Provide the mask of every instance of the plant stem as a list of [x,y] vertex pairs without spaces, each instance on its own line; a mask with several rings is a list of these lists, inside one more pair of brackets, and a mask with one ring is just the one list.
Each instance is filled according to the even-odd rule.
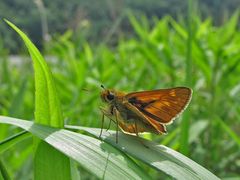
[[[191,79],[192,73],[191,75],[192,69],[192,47],[193,33],[191,25],[192,23],[192,6],[193,8],[192,0],[188,0],[188,20],[187,25],[188,35],[187,44],[186,63],[186,75],[185,79],[186,83],[187,86],[191,87],[192,81],[192,77]],[[189,137],[190,119],[190,112],[188,111],[186,111],[183,117],[181,129],[180,141],[181,147],[180,145],[180,150],[183,154],[187,155],[189,153],[188,142]]]

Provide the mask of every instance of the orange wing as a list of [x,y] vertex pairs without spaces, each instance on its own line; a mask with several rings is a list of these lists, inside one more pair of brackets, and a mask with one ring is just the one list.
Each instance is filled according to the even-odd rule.
[[[160,123],[164,124],[168,124],[172,122],[187,106],[191,99],[192,91],[191,89],[184,87],[177,87],[175,88],[167,89],[163,89],[150,91],[146,91],[130,93],[126,95],[126,98],[130,104],[137,108],[138,110],[146,116],[151,124],[159,122]],[[158,122],[153,122],[156,121]]]

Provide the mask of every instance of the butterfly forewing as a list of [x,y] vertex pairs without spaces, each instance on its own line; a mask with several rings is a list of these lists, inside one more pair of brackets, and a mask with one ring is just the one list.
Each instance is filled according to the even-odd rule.
[[167,124],[169,123],[175,118],[185,109],[189,102],[191,98],[192,90],[188,88],[184,87],[176,87],[178,88],[165,89],[150,91],[146,91],[131,93],[127,94],[126,97],[128,100],[128,102],[134,106],[150,120],[148,121],[152,121],[154,120],[159,122],[163,124]]

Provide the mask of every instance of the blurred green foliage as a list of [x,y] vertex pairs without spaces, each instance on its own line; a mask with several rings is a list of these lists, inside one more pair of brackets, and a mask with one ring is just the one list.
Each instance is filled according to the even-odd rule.
[[[174,0],[163,1],[148,0],[150,1],[114,0],[90,0],[86,1],[82,0],[71,0],[67,1],[53,0],[49,1],[45,0],[10,0],[6,1],[0,1],[0,18],[4,18],[8,19],[16,24],[28,34],[36,45],[41,49],[43,48],[44,39],[48,40],[43,37],[56,34],[57,33],[62,33],[69,29],[73,29],[78,32],[82,30],[78,26],[87,25],[91,26],[90,31],[87,33],[88,39],[94,42],[100,42],[110,33],[109,31],[116,22],[117,21],[121,21],[121,23],[111,40],[112,43],[117,43],[117,38],[123,34],[132,34],[133,32],[129,25],[127,18],[122,18],[127,10],[130,10],[136,17],[145,14],[148,19],[155,17],[161,18],[167,14],[176,17],[180,16],[185,17],[187,16],[187,10],[188,1]],[[240,0],[234,0],[225,1],[217,0],[203,0],[198,3],[196,10],[202,17],[204,19],[210,16],[213,17],[213,23],[219,25],[223,24],[225,20],[229,18],[232,14],[240,5]],[[21,52],[20,43],[15,34],[11,31],[0,21],[0,41],[4,41],[5,46],[13,53]],[[193,1],[197,3],[199,1],[195,0]],[[42,29],[47,28],[46,31]]]
[[[98,108],[101,104],[99,96],[100,84],[104,84],[108,88],[112,88],[128,92],[142,90],[147,90],[177,86],[190,85],[194,92],[192,102],[188,108],[190,112],[189,119],[188,135],[186,139],[189,157],[205,167],[221,178],[238,177],[240,165],[240,133],[240,83],[239,79],[240,69],[240,48],[239,13],[235,12],[231,18],[220,26],[216,26],[217,22],[210,18],[203,20],[194,13],[189,25],[182,16],[177,22],[172,16],[165,16],[161,19],[154,17],[149,21],[146,15],[136,16],[129,14],[127,18],[125,13],[122,18],[129,24],[128,29],[133,29],[134,35],[130,36],[117,32],[120,23],[116,22],[111,26],[105,26],[109,29],[106,36],[100,37],[101,41],[96,44],[89,43],[90,35],[94,30],[94,26],[88,26],[86,21],[78,26],[75,30],[68,30],[62,35],[55,35],[50,42],[44,44],[44,53],[54,75],[64,114],[66,124],[75,124],[92,127],[100,127],[100,112]],[[7,46],[1,42],[0,55],[0,114],[26,119],[33,119],[34,105],[34,89],[33,74],[29,58],[21,57],[21,63],[15,64],[9,60]],[[31,151],[30,140],[25,140],[21,145],[15,146],[1,156],[10,174],[18,179],[31,176]],[[168,126],[169,134],[165,136],[147,135],[144,137],[178,150],[182,150],[181,137],[187,127],[181,126],[183,118],[177,119],[172,125]],[[1,125],[0,138],[1,140],[18,131],[17,129]],[[108,42],[113,38],[116,33],[120,35],[113,46],[109,46]],[[187,66],[187,59],[191,59],[191,66]],[[157,178],[158,174],[153,171],[153,176]],[[188,78],[191,78],[191,83],[188,83]],[[189,41],[189,34],[191,34],[191,41]],[[89,90],[84,92],[83,88]]]
[[[77,36],[70,30],[55,38],[45,46],[45,54],[54,75],[64,114],[65,122],[69,124],[75,124],[92,127],[100,127],[100,112],[98,108],[101,104],[99,97],[100,84],[104,84],[108,88],[112,88],[128,92],[140,90],[147,90],[186,85],[186,74],[189,70],[192,81],[193,97],[190,107],[189,134],[187,138],[188,156],[220,177],[237,177],[239,172],[240,144],[240,110],[239,106],[240,98],[240,86],[239,82],[240,66],[240,46],[240,32],[237,26],[240,13],[236,12],[231,19],[219,27],[213,25],[212,19],[200,20],[198,16],[194,16],[190,23],[192,36],[190,43],[191,49],[191,69],[187,69],[186,62],[189,39],[188,25],[183,21],[178,22],[168,15],[161,19],[153,18],[154,26],[150,25],[145,15],[138,20],[131,14],[127,15],[136,34],[131,38],[121,37],[115,47],[108,47],[104,42],[97,45],[90,45],[84,37],[84,31],[80,31]],[[8,59],[7,53],[2,51],[0,70],[0,114],[27,119],[33,119],[34,95],[33,73],[30,67],[29,60],[23,57],[21,64],[12,64]],[[26,141],[21,145],[14,147],[14,151],[4,152],[3,160],[7,167],[12,167],[8,170],[16,177],[23,177],[30,168],[30,153],[29,148],[25,148],[30,141]],[[168,127],[169,132],[168,136],[161,136],[149,135],[145,137],[175,149],[181,149],[180,137],[183,132],[180,118]],[[3,139],[18,130],[1,125],[0,138]],[[15,162],[21,151],[21,160]],[[87,93],[83,88],[88,89]]]

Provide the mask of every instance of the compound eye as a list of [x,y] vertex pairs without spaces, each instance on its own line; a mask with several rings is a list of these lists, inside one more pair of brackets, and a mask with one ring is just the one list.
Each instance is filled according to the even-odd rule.
[[112,101],[114,99],[114,95],[111,93],[110,93],[105,97],[110,101]]

